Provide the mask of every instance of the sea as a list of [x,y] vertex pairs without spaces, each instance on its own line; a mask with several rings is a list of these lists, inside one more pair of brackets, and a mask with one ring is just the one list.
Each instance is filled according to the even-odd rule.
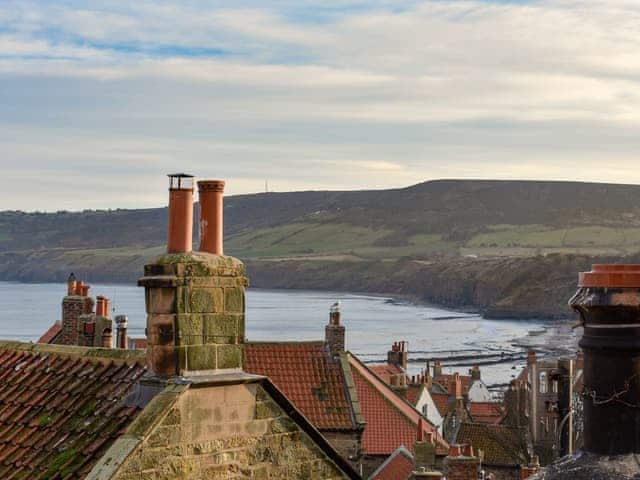
[[[331,305],[339,300],[343,323],[346,328],[346,348],[368,363],[383,362],[393,341],[408,341],[409,375],[419,374],[428,361],[441,360],[445,372],[466,374],[473,365],[480,365],[483,379],[496,393],[518,375],[525,363],[527,350],[534,347],[542,357],[568,354],[576,348],[576,336],[567,321],[501,319],[492,321],[474,313],[463,312],[376,295],[321,291],[273,290],[248,288],[246,303],[246,338],[251,341],[294,341],[323,339]],[[61,318],[61,301],[66,292],[66,284],[0,282],[0,339],[34,341],[55,321]],[[129,319],[129,336],[143,337],[145,325],[144,290],[134,285],[92,284],[90,294],[110,297],[114,315],[125,314]]]

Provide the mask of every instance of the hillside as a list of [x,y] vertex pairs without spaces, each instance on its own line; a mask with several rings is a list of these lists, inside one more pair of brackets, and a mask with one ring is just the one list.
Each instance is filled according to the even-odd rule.
[[[225,201],[225,251],[249,262],[254,285],[269,287],[328,288],[402,294],[449,305],[478,307],[496,316],[514,313],[517,283],[531,282],[542,269],[567,264],[567,275],[554,286],[571,291],[578,267],[587,266],[593,257],[615,258],[640,251],[640,186],[565,182],[440,180],[401,189],[377,191],[272,193],[227,197]],[[34,281],[63,280],[71,269],[96,280],[131,281],[139,274],[141,265],[163,251],[167,216],[165,208],[149,209],[44,213],[0,212],[0,279]],[[566,294],[553,301],[539,296],[539,314],[562,316]],[[535,310],[535,295],[528,293],[527,308]],[[514,278],[513,270],[527,273],[525,277]]]

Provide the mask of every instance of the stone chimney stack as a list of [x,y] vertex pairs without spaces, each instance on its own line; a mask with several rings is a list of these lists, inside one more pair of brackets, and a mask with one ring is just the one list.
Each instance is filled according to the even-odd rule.
[[127,349],[128,347],[127,328],[128,330],[128,317],[125,315],[118,315],[115,317],[116,329],[116,348],[123,349]]
[[407,345],[407,341],[400,341],[393,344],[391,349],[392,350],[388,351],[387,359],[387,363],[395,365],[406,371],[408,358]]
[[451,445],[449,454],[444,460],[444,469],[447,480],[477,480],[480,463],[480,459],[474,455],[473,447],[470,445]]
[[200,251],[210,253],[217,255],[223,255],[223,195],[225,182],[220,180],[206,180],[197,182],[199,194],[200,209],[199,230],[200,243],[199,248]]
[[432,432],[425,432],[424,421],[421,417],[419,420],[418,427],[417,438],[414,444],[414,457],[416,470],[418,470],[422,467],[428,471],[435,467],[436,463],[436,447]]
[[325,343],[332,357],[336,357],[345,350],[345,327],[341,323],[341,315],[339,302],[335,302],[330,308],[329,321],[325,328]]
[[471,378],[472,381],[476,381],[481,380],[481,372],[480,367],[476,365],[469,371]]
[[168,212],[168,234],[167,253],[171,254],[188,253],[192,251],[193,221],[193,176],[182,173],[168,175],[170,182],[169,190],[170,194]]
[[433,377],[437,377],[442,375],[442,368],[441,363],[439,360],[435,360],[434,362],[433,369]]
[[110,328],[105,328],[102,332],[101,337],[102,347],[105,348],[113,348],[113,340],[112,329]]
[[[180,249],[168,248],[168,254],[145,266],[145,275],[137,283],[145,288],[147,318],[148,363],[152,373],[159,377],[208,375],[217,373],[238,372],[242,370],[242,346],[244,342],[245,310],[245,288],[248,284],[243,263],[234,258],[207,252],[191,252],[190,242],[176,242]],[[168,236],[183,239],[190,235],[191,222],[174,213],[174,231]],[[192,216],[192,208],[183,208],[176,210],[184,216]],[[220,181],[207,181],[200,185],[210,185]],[[183,232],[175,232],[175,225],[180,225]],[[219,221],[214,217],[211,221],[216,226]],[[177,176],[171,176],[173,185]],[[170,189],[171,195],[175,194],[174,189]],[[193,178],[183,174],[183,178]]]

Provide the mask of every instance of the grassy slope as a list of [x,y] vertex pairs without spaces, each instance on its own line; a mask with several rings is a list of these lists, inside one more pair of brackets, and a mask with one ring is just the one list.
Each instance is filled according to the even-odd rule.
[[[510,277],[507,271],[529,265],[527,258],[544,254],[611,256],[627,255],[640,250],[640,187],[635,186],[553,182],[450,181],[443,180],[396,190],[348,192],[305,192],[247,195],[227,198],[225,208],[226,252],[251,262],[259,286],[299,286],[407,293],[443,303],[475,305],[491,311],[508,310],[520,301],[533,308],[535,294],[524,303],[522,290],[515,282],[506,285],[499,277]],[[136,278],[145,262],[162,252],[166,229],[166,208],[139,210],[60,212],[55,214],[0,212],[0,278],[35,281],[63,280],[71,269],[93,280],[130,281]],[[494,278],[488,282],[474,280],[486,269]],[[568,271],[586,264],[581,260],[569,264]],[[545,307],[544,311],[565,308],[557,303],[555,307]],[[459,276],[470,279],[466,284]]]

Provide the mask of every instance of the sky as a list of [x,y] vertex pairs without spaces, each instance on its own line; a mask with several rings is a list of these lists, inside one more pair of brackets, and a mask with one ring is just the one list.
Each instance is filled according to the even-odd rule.
[[545,179],[640,183],[640,3],[636,0],[471,1],[463,0],[259,0],[191,0],[0,1],[0,158],[2,189],[0,208],[49,211],[94,208],[140,208],[166,205],[167,172],[185,171],[201,178],[225,178],[228,194],[263,192],[267,182],[272,191],[395,188],[439,178]]

